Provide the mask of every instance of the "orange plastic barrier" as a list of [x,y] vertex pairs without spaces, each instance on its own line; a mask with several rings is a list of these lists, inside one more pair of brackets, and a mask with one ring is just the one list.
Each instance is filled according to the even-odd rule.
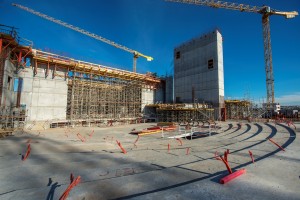
[[222,178],[220,181],[221,184],[224,184],[241,175],[245,173],[246,173],[246,169],[240,169],[242,170],[238,170],[233,173],[230,174]]

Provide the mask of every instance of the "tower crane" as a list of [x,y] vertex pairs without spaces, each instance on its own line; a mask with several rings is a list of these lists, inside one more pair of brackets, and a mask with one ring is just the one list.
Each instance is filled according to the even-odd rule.
[[33,14],[50,21],[55,23],[73,30],[93,38],[97,40],[99,40],[110,45],[128,52],[133,54],[133,72],[136,72],[136,66],[137,58],[142,57],[146,59],[148,60],[146,61],[152,61],[153,59],[152,57],[145,55],[135,50],[131,49],[127,47],[116,43],[112,41],[100,36],[90,32],[62,21],[46,15],[42,13],[36,11],[27,7],[23,6],[22,5],[13,3],[12,5],[17,7],[28,12]]
[[264,44],[264,49],[265,69],[266,75],[267,97],[267,109],[270,111],[274,105],[275,101],[274,94],[274,78],[273,74],[272,53],[271,45],[270,30],[270,24],[269,17],[272,15],[278,15],[283,16],[288,19],[296,17],[299,13],[295,11],[288,12],[280,11],[272,9],[268,6],[262,6],[262,7],[236,3],[220,1],[212,0],[166,0],[166,1],[198,5],[203,6],[208,6],[214,8],[221,8],[240,11],[243,12],[248,12],[257,13],[262,15],[263,38]]

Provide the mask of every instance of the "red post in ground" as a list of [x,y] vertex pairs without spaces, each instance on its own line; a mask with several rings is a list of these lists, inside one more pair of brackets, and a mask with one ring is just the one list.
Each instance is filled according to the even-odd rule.
[[134,145],[136,148],[136,143],[137,143],[140,137],[140,136],[139,134],[136,140],[135,140]]
[[285,149],[278,144],[270,138],[268,140],[277,146],[283,151],[285,151]]
[[217,160],[221,160],[220,156],[218,155],[218,151],[216,151],[215,154],[215,159]]
[[125,155],[127,153],[125,149],[124,149],[121,144],[117,139],[116,141],[117,143],[120,148]]
[[74,180],[74,176],[71,172],[70,177],[70,185]]
[[229,150],[228,148],[224,153],[224,158],[226,162],[228,162],[228,158]]
[[225,165],[229,173],[232,174],[232,170],[229,165],[227,161],[221,156],[220,157],[221,159]]
[[81,179],[81,177],[79,176],[74,180],[73,180],[65,191],[59,199],[60,200],[66,200],[71,190],[77,185],[78,185]]
[[189,146],[186,150],[186,155],[189,155],[190,148]]
[[80,133],[78,133],[77,136],[82,142],[85,142],[85,138],[82,137]]
[[252,153],[249,149],[249,154],[252,160],[252,163],[254,163],[254,158]]
[[31,151],[31,147],[30,144],[28,144],[26,153],[23,157],[22,161],[25,161],[28,157]]
[[181,147],[183,144],[181,139],[180,138],[176,138],[176,139],[180,144]]
[[93,135],[94,133],[94,129],[91,133],[92,134],[89,134],[90,139]]
[[168,154],[170,151],[170,144],[168,144]]

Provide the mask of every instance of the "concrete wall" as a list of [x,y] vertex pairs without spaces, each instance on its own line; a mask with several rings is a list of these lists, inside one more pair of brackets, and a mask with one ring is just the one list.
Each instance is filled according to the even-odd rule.
[[2,100],[1,105],[4,106],[8,106],[12,107],[16,106],[16,92],[14,92],[14,76],[15,78],[14,72],[16,69],[12,62],[8,59],[5,60],[3,81]]
[[50,72],[48,77],[45,77],[45,72],[46,66],[40,65],[35,76],[33,74],[33,68],[26,68],[18,75],[23,78],[23,84],[21,96],[21,104],[26,106],[26,108],[28,111],[28,116],[27,120],[32,121],[39,121],[59,119],[62,120],[66,119],[67,95],[68,88],[67,86],[67,82],[64,77],[61,77],[57,75],[65,76],[65,72],[57,70],[54,78],[52,77],[53,71],[53,67]]
[[[195,98],[199,103],[205,102],[206,103],[211,103],[215,107],[224,107],[224,83],[223,60],[222,36],[217,30],[210,33],[191,40],[179,46],[174,49],[174,74],[175,100],[185,103],[193,103]],[[209,61],[213,60],[213,67],[209,68]]]
[[142,91],[142,104],[141,108],[143,113],[144,111],[145,105],[150,104],[154,104],[154,98],[155,94],[154,96],[155,91],[153,90],[143,88]]

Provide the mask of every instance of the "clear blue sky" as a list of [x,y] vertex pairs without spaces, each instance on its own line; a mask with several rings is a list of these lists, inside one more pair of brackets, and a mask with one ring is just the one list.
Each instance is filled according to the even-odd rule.
[[[153,57],[155,61],[149,62],[142,58],[138,58],[137,71],[143,73],[148,71],[156,72],[160,75],[171,74],[173,66],[173,51],[174,47],[192,38],[217,28],[221,31],[224,39],[223,47],[224,59],[225,91],[226,98],[243,98],[247,93],[256,101],[266,96],[266,90],[262,33],[261,15],[253,13],[243,13],[235,11],[168,2],[161,0],[90,0],[82,1],[76,0],[72,1],[62,0],[41,1],[31,0],[0,0],[0,24],[18,27],[20,36],[34,41],[34,48],[48,50],[74,58],[132,71],[132,55],[127,52],[117,49],[106,44],[43,19],[12,6],[12,2],[21,4],[48,15],[82,28],[145,54]],[[288,20],[280,16],[271,16],[271,33],[273,56],[273,62],[275,82],[275,99],[282,104],[300,105],[300,17]],[[300,11],[300,0],[281,1],[261,0],[232,0],[236,2],[260,6],[268,5],[275,9],[285,11]]]

